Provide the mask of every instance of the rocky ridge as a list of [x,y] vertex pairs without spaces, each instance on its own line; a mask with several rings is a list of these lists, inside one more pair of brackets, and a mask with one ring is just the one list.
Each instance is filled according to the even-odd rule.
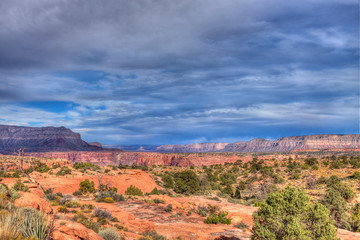
[[25,152],[37,152],[60,151],[93,151],[102,150],[102,148],[93,144],[91,145],[81,139],[80,134],[76,133],[65,127],[26,127],[18,126],[0,125],[0,153],[13,153],[21,147],[25,147]]
[[360,134],[346,134],[342,135],[334,134],[326,134],[322,135],[314,135],[300,136],[286,137],[275,140],[268,140],[260,138],[249,141],[243,141],[232,143],[199,143],[183,145],[163,145],[156,148],[156,151],[161,152],[174,152],[172,153],[181,152],[286,152],[296,150],[328,149],[353,149],[360,148]]

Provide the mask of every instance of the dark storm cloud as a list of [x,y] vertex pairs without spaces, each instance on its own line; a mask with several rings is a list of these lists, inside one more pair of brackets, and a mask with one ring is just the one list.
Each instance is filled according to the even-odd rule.
[[[358,14],[357,1],[345,0],[324,0],[286,1],[274,0],[210,1],[110,1],[56,1],[52,0],[22,1],[0,1],[0,123],[26,125],[38,124],[47,125],[64,125],[80,132],[87,140],[108,143],[183,143],[189,141],[212,141],[242,139],[253,137],[273,137],[317,133],[358,133],[358,96]],[[51,110],[42,106],[54,106]]]

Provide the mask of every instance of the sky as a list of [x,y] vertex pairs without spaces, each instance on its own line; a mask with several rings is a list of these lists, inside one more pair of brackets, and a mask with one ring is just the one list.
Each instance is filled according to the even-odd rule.
[[80,134],[86,142],[96,141],[105,144],[180,144],[200,142],[232,142],[257,138],[275,139],[281,137],[314,134],[359,134],[359,8],[357,0],[184,0],[175,1],[155,0],[70,0],[1,0],[0,7],[0,124],[27,126],[65,126]]

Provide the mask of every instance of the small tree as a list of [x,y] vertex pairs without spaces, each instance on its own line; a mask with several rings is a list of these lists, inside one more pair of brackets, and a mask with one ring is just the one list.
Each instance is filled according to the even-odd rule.
[[85,179],[84,181],[80,182],[80,186],[79,191],[83,194],[90,193],[94,193],[95,191],[95,184],[92,180],[90,183],[89,179]]
[[165,188],[172,188],[174,187],[174,183],[173,178],[168,174],[166,174],[162,176],[162,180]]
[[360,232],[360,203],[357,203],[351,210],[351,225],[352,231],[356,232]]
[[125,192],[126,195],[142,196],[143,196],[143,194],[142,190],[135,186],[131,185],[130,185]]
[[175,186],[174,188],[175,192],[180,193],[193,194],[199,191],[200,189],[200,183],[196,173],[190,170],[186,170],[181,172],[177,172],[175,175]]
[[347,209],[346,203],[344,199],[341,195],[336,189],[332,188],[328,189],[326,194],[322,202],[329,210],[330,211],[330,215],[335,221],[335,225],[340,228],[342,228],[349,229],[350,227],[348,223],[348,217],[346,213]]
[[311,204],[310,199],[306,194],[299,189],[289,186],[283,190],[271,193],[267,199],[262,203],[258,211],[253,214],[254,225],[252,229],[253,234],[251,238],[254,240],[283,239],[324,239],[331,240],[336,239],[336,229],[331,218],[329,218],[329,211],[321,203]]

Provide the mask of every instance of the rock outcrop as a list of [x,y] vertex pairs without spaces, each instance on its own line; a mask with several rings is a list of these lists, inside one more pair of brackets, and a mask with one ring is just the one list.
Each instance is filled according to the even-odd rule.
[[81,139],[80,134],[72,132],[71,130],[64,127],[26,127],[16,126],[0,125],[0,153],[13,153],[21,147],[25,147],[25,152],[38,152],[61,151],[95,151],[103,149],[98,146],[89,144]]
[[201,143],[182,145],[164,145],[157,147],[156,151],[161,152],[238,152],[286,152],[296,150],[328,149],[353,149],[360,148],[360,134],[347,134],[343,135],[329,134],[324,135],[318,135],[298,136],[281,138],[277,140],[255,139],[249,141],[230,143]]
[[20,207],[31,207],[43,212],[47,213],[51,213],[52,212],[52,208],[50,204],[47,201],[32,193],[25,192],[21,194],[21,197],[15,200],[14,205]]
[[55,220],[54,226],[54,230],[52,234],[52,239],[57,240],[85,240],[83,239],[90,240],[103,240],[103,238],[101,237],[92,230],[87,228],[83,225],[79,223],[70,221],[62,220]]

